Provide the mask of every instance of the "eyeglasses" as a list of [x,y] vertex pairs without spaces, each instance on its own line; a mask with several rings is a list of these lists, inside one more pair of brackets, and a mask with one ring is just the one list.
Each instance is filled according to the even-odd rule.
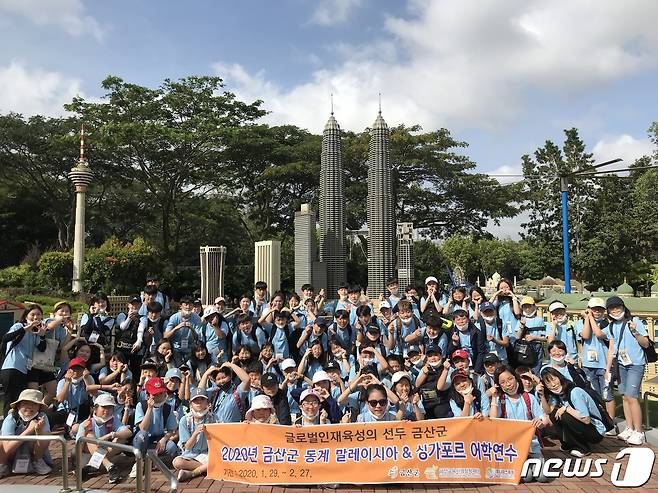
[[381,399],[377,400],[373,399],[374,400],[368,400],[368,404],[373,408],[378,406],[383,407],[387,405],[388,403],[388,399]]

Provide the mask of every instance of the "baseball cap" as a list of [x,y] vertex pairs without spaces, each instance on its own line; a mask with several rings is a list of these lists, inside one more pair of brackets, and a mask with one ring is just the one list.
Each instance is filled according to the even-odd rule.
[[162,378],[158,377],[153,377],[148,380],[144,385],[146,392],[150,395],[155,395],[167,391],[165,384]]
[[341,370],[341,368],[337,361],[333,360],[329,362],[328,362],[326,366],[324,367],[324,371],[326,372],[334,370]]
[[424,315],[424,320],[427,325],[435,328],[439,328],[442,326],[443,322],[442,318],[437,312],[428,310]]
[[262,388],[263,387],[269,387],[278,386],[278,381],[276,377],[276,376],[271,373],[266,373],[261,376],[261,380],[260,380]]
[[453,360],[456,358],[466,359],[466,360],[470,359],[468,354],[465,350],[461,349],[457,349],[452,353],[451,358]]
[[588,301],[588,308],[596,308],[594,307],[606,308],[606,304],[603,300],[602,298],[594,297]]
[[366,331],[369,332],[377,333],[381,333],[381,330],[379,326],[375,324],[371,324],[367,326]]
[[411,384],[412,380],[408,372],[403,371],[399,371],[397,372],[396,372],[392,375],[391,380],[392,385],[394,385],[398,382],[403,378],[407,378]]
[[389,302],[385,300],[380,302],[379,307],[380,311],[383,309],[391,309],[391,306]]
[[281,370],[284,371],[291,368],[297,368],[297,364],[295,363],[294,359],[290,358],[287,358],[282,361],[280,365]]
[[489,311],[496,311],[496,309],[494,305],[490,302],[487,301],[487,302],[482,303],[480,306],[480,312]]
[[521,300],[521,305],[534,305],[535,303],[535,299],[530,296],[524,296]]
[[549,305],[549,312],[552,312],[559,309],[566,309],[566,305],[560,301],[555,301]]
[[484,358],[484,363],[498,363],[500,362],[500,358],[494,353],[487,353]]
[[621,298],[617,296],[609,297],[606,301],[606,309],[618,306],[624,306],[624,302]]
[[467,379],[471,377],[470,376],[468,372],[463,370],[458,370],[452,373],[451,379],[453,383],[458,379],[462,379],[463,378]]
[[68,366],[67,364],[67,369],[70,369],[76,366],[84,368],[86,368],[87,364],[87,362],[83,359],[79,357],[75,357],[69,361]]
[[128,303],[133,303],[137,302],[142,303],[142,300],[140,296],[136,295],[131,295],[133,296],[130,296]]
[[209,305],[204,311],[203,314],[203,318],[206,318],[215,314],[219,313],[219,312],[213,305]]
[[431,282],[437,283],[438,285],[438,279],[434,276],[428,276],[425,280],[424,284],[426,285],[430,283]]
[[429,355],[431,353],[441,353],[441,351],[438,345],[434,344],[428,344],[425,348],[425,354]]
[[160,366],[158,364],[153,358],[149,358],[144,360],[140,366],[140,369],[145,369],[149,368],[156,369]]
[[468,309],[460,305],[457,305],[453,310],[453,314],[460,312],[462,312],[468,314]]
[[415,345],[410,345],[407,350],[407,355],[411,355],[412,353],[416,353],[416,354],[420,353],[420,349],[419,346]]
[[217,296],[219,297],[215,298],[214,303],[219,303],[224,302],[225,304],[225,298],[221,296]]
[[201,299],[199,298],[195,298],[193,304],[196,305],[203,305],[203,303]]
[[100,393],[96,398],[94,401],[94,405],[103,407],[112,406],[116,406],[116,403],[114,398],[111,394],[107,393]]
[[313,389],[310,389],[310,388],[305,390],[301,393],[299,403],[303,402],[306,398],[310,396],[314,396],[319,400],[321,400],[317,392]]
[[167,370],[167,371],[164,378],[167,380],[173,378],[177,378],[182,381],[182,375],[181,371],[177,368],[171,368]]
[[312,380],[312,384],[318,383],[322,381],[331,381],[331,379],[327,372],[323,370],[319,370],[314,373]]
[[197,388],[193,390],[192,389],[190,396],[190,402],[196,399],[197,398],[204,398],[208,401],[208,397],[205,391],[201,388]]

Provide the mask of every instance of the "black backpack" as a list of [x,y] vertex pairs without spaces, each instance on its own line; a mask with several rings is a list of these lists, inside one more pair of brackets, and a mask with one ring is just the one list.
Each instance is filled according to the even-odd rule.
[[[586,392],[592,399],[601,416],[601,420],[606,430],[609,431],[615,428],[615,423],[608,413],[606,409],[605,404],[600,396],[593,390],[589,384],[585,387],[577,386]],[[571,400],[571,391],[567,397],[567,401],[572,408],[574,407]]]
[[[515,351],[517,341],[516,340],[513,348],[512,344],[508,344],[505,348],[507,360],[509,365],[515,365],[516,358]],[[496,320],[496,324],[498,333],[498,337],[502,340],[502,320],[497,311]],[[483,319],[480,322],[480,329],[485,336],[486,340],[486,324]],[[533,367],[534,365],[528,365]]]

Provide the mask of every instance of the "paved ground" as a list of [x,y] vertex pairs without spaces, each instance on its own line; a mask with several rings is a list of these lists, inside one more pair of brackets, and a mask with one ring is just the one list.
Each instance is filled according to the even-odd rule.
[[[358,491],[363,493],[392,491],[406,493],[421,491],[433,491],[439,489],[443,492],[456,491],[460,492],[479,491],[502,493],[513,491],[525,491],[545,493],[576,493],[580,492],[595,493],[617,489],[610,483],[610,472],[617,453],[622,448],[622,442],[615,439],[606,439],[595,448],[591,458],[605,458],[609,461],[604,468],[605,474],[599,478],[560,478],[544,484],[535,483],[516,486],[505,485],[481,486],[470,484],[406,484],[368,485],[360,488],[352,486],[343,486],[338,489],[343,492]],[[266,486],[251,486],[197,478],[179,486],[179,490],[188,493],[237,493],[242,492],[285,493],[318,492],[318,487],[297,486],[289,488]],[[33,485],[32,491],[39,491],[38,485],[49,486],[62,485],[61,473],[54,473],[46,477],[33,475],[21,476],[10,476],[0,480],[0,492],[12,492],[11,485]],[[83,484],[86,489],[110,490],[116,493],[135,490],[135,481],[127,479],[115,485],[107,483],[105,473],[91,478]],[[161,472],[152,472],[151,491],[167,492],[169,486]],[[658,493],[658,467],[654,464],[652,475],[648,483],[641,488],[641,492]],[[132,463],[129,458],[119,458],[119,465],[127,478]],[[544,449],[546,458],[566,456],[556,447]],[[60,471],[60,454],[57,447],[53,445],[50,450],[55,458],[55,471]],[[71,489],[75,489],[75,477],[73,473],[69,476]],[[625,473],[624,466],[621,474]]]

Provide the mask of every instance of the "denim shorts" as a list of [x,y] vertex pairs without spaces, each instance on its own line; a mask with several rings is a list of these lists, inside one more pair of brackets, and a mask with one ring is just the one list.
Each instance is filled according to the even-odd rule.
[[583,367],[582,369],[595,392],[602,397],[603,401],[607,402],[613,400],[612,389],[612,385],[608,385],[606,389],[605,378],[605,369],[601,368],[593,368]]
[[622,395],[638,399],[639,398],[642,379],[644,374],[645,365],[630,365],[626,366],[619,364],[619,381],[618,390]]

